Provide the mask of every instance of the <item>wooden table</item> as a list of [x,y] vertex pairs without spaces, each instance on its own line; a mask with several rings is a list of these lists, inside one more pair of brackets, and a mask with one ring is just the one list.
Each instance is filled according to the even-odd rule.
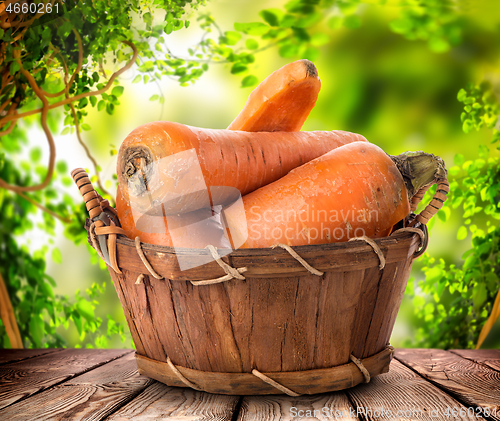
[[500,350],[457,350],[449,351],[422,349],[397,349],[389,373],[373,378],[371,382],[341,392],[295,397],[281,395],[256,397],[213,395],[184,388],[172,388],[138,374],[132,350],[46,349],[31,350],[0,350],[0,420],[160,420],[312,420],[349,419],[361,420],[390,419],[421,420],[485,419],[488,410],[491,419],[500,420]]

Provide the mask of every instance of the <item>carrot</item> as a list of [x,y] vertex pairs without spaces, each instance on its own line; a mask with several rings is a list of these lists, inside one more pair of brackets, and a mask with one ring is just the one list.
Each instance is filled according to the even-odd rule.
[[120,147],[117,166],[118,181],[125,200],[140,212],[159,216],[182,213],[213,205],[226,204],[256,189],[281,178],[291,170],[339,146],[356,141],[367,141],[362,135],[342,131],[308,132],[261,132],[249,133],[241,131],[203,129],[170,122],[152,122],[139,127],[126,138]]
[[143,214],[129,205],[125,200],[118,186],[116,198],[116,208],[121,227],[124,229],[130,239],[134,239],[138,236],[142,242],[164,246],[192,248],[203,248],[209,244],[213,245],[219,248],[230,248],[230,244],[227,239],[226,234],[221,222],[220,214],[215,213],[209,208],[201,209],[180,215],[175,215],[160,217]]
[[243,197],[244,211],[232,205],[223,211],[233,243],[243,244],[243,248],[269,247],[277,243],[283,243],[291,246],[337,242],[364,235],[370,237],[382,237],[388,235],[395,224],[409,214],[410,208],[406,187],[401,174],[389,156],[381,148],[367,142],[353,142],[333,150],[293,170],[282,178]]
[[271,74],[252,91],[243,109],[227,129],[234,130],[240,130],[252,132],[261,131],[299,131],[316,102],[321,85],[316,68],[313,63],[308,60],[298,60],[284,66]]

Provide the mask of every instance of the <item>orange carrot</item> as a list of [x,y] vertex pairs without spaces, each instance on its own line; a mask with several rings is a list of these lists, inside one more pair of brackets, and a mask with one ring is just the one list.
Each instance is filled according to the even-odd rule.
[[241,112],[229,126],[229,130],[240,130],[252,132],[261,131],[299,131],[316,102],[321,85],[316,68],[313,63],[308,60],[299,60],[286,65],[272,73],[253,90]]
[[243,248],[269,247],[277,243],[283,243],[291,246],[346,241],[351,238],[365,235],[369,237],[382,237],[388,235],[395,224],[409,214],[410,208],[406,187],[401,174],[389,156],[381,148],[367,142],[354,142],[335,149],[293,170],[282,178],[243,197],[244,211],[231,205],[223,211],[233,243],[240,244],[244,243]]
[[116,200],[116,208],[121,227],[124,229],[130,239],[134,239],[138,236],[142,242],[164,246],[192,248],[203,248],[210,244],[220,248],[230,248],[219,214],[214,214],[211,209],[201,209],[180,215],[174,215],[162,217],[143,214],[129,205],[124,198],[118,186]]
[[356,141],[367,141],[362,135],[342,131],[312,132],[261,132],[249,133],[241,131],[201,129],[170,122],[152,122],[139,127],[124,140],[119,151],[117,169],[118,181],[125,200],[142,213],[161,216],[192,211],[204,207],[227,203],[258,188],[281,178],[291,170],[339,146]]

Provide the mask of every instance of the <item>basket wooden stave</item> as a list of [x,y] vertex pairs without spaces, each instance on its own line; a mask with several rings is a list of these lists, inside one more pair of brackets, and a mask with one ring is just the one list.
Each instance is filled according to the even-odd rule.
[[[184,259],[206,260],[209,250],[177,249],[135,242],[123,236],[116,238],[116,265],[107,265],[122,306],[137,350],[137,362],[140,373],[173,386],[187,386],[213,393],[237,394],[318,393],[344,389],[366,381],[368,377],[387,372],[392,355],[389,340],[402,299],[413,260],[421,244],[421,237],[413,232],[398,232],[391,236],[374,240],[385,258],[385,267],[380,270],[380,260],[372,246],[360,241],[295,247],[295,251],[313,267],[323,272],[322,276],[313,275],[284,249],[237,249],[221,259],[230,267],[246,269],[243,280],[237,279],[210,285],[194,285],[190,282],[221,277],[226,273],[216,261],[181,272],[175,254],[182,253]],[[269,378],[282,381],[285,389],[271,385],[251,373],[256,370]],[[357,357],[368,370],[365,374],[351,361]]]

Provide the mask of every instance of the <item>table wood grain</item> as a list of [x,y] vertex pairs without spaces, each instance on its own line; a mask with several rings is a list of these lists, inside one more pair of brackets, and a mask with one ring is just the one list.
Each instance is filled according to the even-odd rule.
[[295,397],[283,395],[263,396],[236,396],[216,395],[185,388],[170,387],[144,376],[138,374],[133,350],[49,349],[13,350],[0,349],[0,420],[16,421],[21,420],[105,420],[114,421],[137,420],[247,421],[326,420],[384,420],[393,419],[416,420],[474,420],[490,419],[500,421],[500,350],[469,350],[397,349],[388,373],[377,376],[368,383],[338,392]]

